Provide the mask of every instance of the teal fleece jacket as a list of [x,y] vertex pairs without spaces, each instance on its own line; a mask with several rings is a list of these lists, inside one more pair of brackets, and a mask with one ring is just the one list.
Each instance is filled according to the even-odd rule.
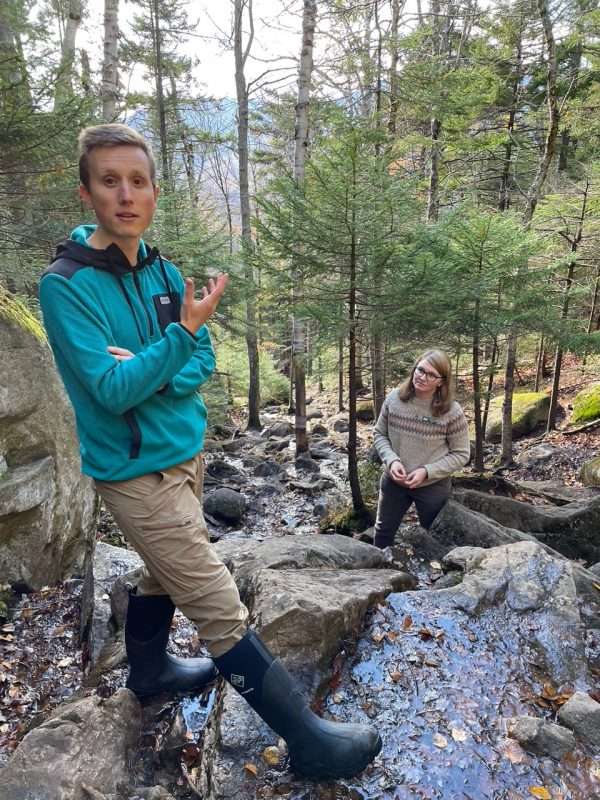
[[[203,447],[207,413],[197,388],[209,378],[215,367],[215,357],[206,325],[194,336],[178,322],[185,284],[177,268],[141,241],[136,264],[133,268],[115,243],[105,250],[92,249],[86,242],[96,227],[82,226],[74,230],[69,240],[59,247],[55,258],[40,280],[40,302],[48,337],[58,368],[75,411],[83,473],[103,481],[125,480],[165,469],[194,457]],[[134,358],[119,362],[106,350],[110,346],[124,347],[134,353]]]

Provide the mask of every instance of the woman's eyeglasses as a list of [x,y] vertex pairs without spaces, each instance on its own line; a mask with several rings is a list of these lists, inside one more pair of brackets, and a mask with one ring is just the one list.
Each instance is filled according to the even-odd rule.
[[438,379],[444,380],[442,376],[436,373],[432,372],[426,370],[420,366],[415,367],[415,372],[417,373],[428,381],[432,381]]

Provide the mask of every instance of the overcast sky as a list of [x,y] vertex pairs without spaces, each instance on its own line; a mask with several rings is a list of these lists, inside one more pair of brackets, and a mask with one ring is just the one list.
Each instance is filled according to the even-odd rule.
[[[214,2],[192,0],[189,4],[189,19],[198,23],[195,37],[185,44],[185,52],[198,58],[200,62],[194,73],[195,78],[204,88],[206,93],[221,97],[235,97],[234,58],[232,50],[228,49],[225,39],[230,35],[232,27],[232,4],[230,0],[218,0]],[[291,13],[286,8],[301,12],[302,3],[297,0],[254,0],[255,38],[252,49],[253,59],[248,62],[247,79],[252,81],[270,68],[278,67],[279,71],[272,74],[269,79],[280,78],[294,85],[296,80],[294,59],[299,57],[301,18]],[[99,69],[102,56],[103,22],[104,0],[87,0],[88,17],[81,31],[80,46],[85,47]],[[132,3],[120,0],[120,27],[129,35],[128,24],[137,9]],[[140,75],[134,75],[132,88],[139,87]],[[276,63],[264,63],[270,59],[278,59]],[[128,76],[122,75],[122,80],[127,82]],[[284,68],[293,66],[292,72]]]

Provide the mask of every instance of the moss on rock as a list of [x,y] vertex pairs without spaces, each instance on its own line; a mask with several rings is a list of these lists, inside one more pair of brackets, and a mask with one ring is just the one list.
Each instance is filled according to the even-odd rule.
[[371,400],[366,400],[362,401],[358,401],[356,408],[356,416],[357,420],[366,422],[374,420],[374,414],[373,405]]
[[584,463],[581,468],[580,475],[581,480],[584,486],[591,487],[600,487],[600,456]]
[[375,508],[367,506],[362,512],[356,512],[352,506],[341,508],[323,518],[319,526],[320,533],[337,533],[342,535],[351,536],[357,532],[361,532],[374,524],[375,516]]
[[12,323],[26,330],[33,335],[40,341],[45,341],[46,338],[44,330],[40,323],[20,300],[19,300],[12,295],[0,285],[0,317],[10,323]]
[[584,422],[596,419],[600,417],[600,384],[594,384],[577,394],[573,402],[573,410],[571,420],[574,423]]
[[[512,419],[513,438],[517,438],[531,432],[539,423],[547,420],[550,402],[550,396],[544,392],[523,392],[513,394]],[[496,442],[501,440],[503,396],[499,396],[491,400],[485,437],[487,441]]]

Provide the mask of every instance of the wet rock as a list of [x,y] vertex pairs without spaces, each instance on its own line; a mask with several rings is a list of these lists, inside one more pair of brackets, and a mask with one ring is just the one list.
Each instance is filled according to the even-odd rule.
[[329,434],[328,428],[324,425],[320,424],[316,424],[311,427],[311,434],[315,436],[325,436]]
[[143,562],[136,552],[100,542],[96,546],[93,560],[86,574],[82,592],[81,627],[83,639],[87,637],[90,661],[94,666],[106,641],[114,636],[116,629],[109,625],[112,616],[111,593],[116,579],[141,567]]
[[290,422],[282,421],[273,424],[263,430],[261,436],[265,438],[278,437],[291,437],[294,433],[294,427]]
[[546,498],[550,502],[556,505],[564,505],[571,502],[585,500],[598,496],[598,491],[594,489],[576,486],[565,485],[556,480],[522,480],[517,482],[516,486],[527,493]]
[[600,562],[597,563],[589,567],[589,571],[593,573],[595,575],[600,577]]
[[[344,641],[355,636],[362,626],[365,613],[369,605],[383,599],[390,591],[401,591],[414,584],[411,578],[397,571],[381,569],[370,570],[354,569],[347,572],[329,569],[308,569],[297,570],[263,569],[256,575],[252,590],[254,601],[252,605],[261,636],[275,655],[280,656],[300,686],[304,687],[310,697],[328,673],[332,657],[338,653]],[[214,798],[256,797],[256,786],[262,786],[267,778],[267,770],[285,770],[287,764],[269,765],[262,756],[266,748],[280,747],[281,740],[250,708],[234,690],[226,685],[218,731],[214,733],[217,744],[210,754],[204,753],[202,772],[210,774],[210,796]],[[353,543],[345,551],[345,558],[352,552],[361,554],[374,548]],[[243,766],[249,763],[253,765],[251,776]],[[296,541],[311,537],[294,537]]]
[[26,308],[0,287],[0,362],[3,366],[0,390],[0,456],[3,474],[0,484],[0,573],[3,583],[20,584],[33,589],[55,584],[75,574],[83,574],[94,547],[98,506],[92,481],[81,474],[79,447],[72,410],[57,372],[41,325]]
[[[505,497],[499,497],[469,490],[456,492],[454,496],[460,503],[485,517],[472,518],[471,523],[473,530],[469,543],[486,545],[484,540],[477,542],[476,538],[480,531],[486,540],[494,521],[504,527],[502,531],[496,528],[497,545],[504,539],[518,537],[521,531],[521,538],[536,539],[571,559],[582,559],[593,562],[600,560],[600,496],[559,506],[536,506]],[[431,528],[436,530],[448,524],[451,517],[458,517],[459,513],[449,501],[436,520]]]
[[340,418],[335,421],[333,425],[333,430],[339,433],[344,433],[349,431],[349,423],[347,419]]
[[296,468],[302,471],[316,473],[320,472],[320,468],[318,464],[311,457],[310,453],[301,453],[295,460]]
[[320,419],[322,419],[324,416],[323,412],[317,409],[316,409],[309,411],[306,417],[307,420]]
[[582,464],[580,475],[582,483],[587,487],[600,487],[600,458],[597,457]]
[[587,682],[589,678],[575,581],[571,562],[552,556],[540,544],[533,542],[519,542],[514,544],[488,549],[465,547],[449,552],[444,562],[461,567],[465,573],[461,585],[447,591],[451,604],[471,615],[477,615],[487,608],[504,605],[519,616],[519,626],[524,638],[537,652],[546,671],[557,685],[567,682]]
[[253,575],[260,569],[285,570],[302,570],[310,568],[353,570],[360,569],[387,569],[390,565],[380,550],[340,535],[335,534],[326,536],[304,535],[289,536],[267,539],[261,542],[254,540],[221,540],[216,546],[217,552],[232,573],[243,598],[251,591]]
[[217,440],[206,437],[203,444],[203,452],[223,452],[223,447],[222,443],[217,441]]
[[600,747],[600,704],[594,700],[587,694],[583,692],[577,692],[559,709],[558,718],[561,723],[572,730],[579,736],[586,740],[595,747]]
[[332,447],[327,446],[325,443],[320,443],[311,445],[310,452],[311,457],[316,460],[326,460],[331,459],[335,457],[335,452]]
[[121,689],[106,700],[93,696],[61,705],[46,721],[26,735],[2,773],[0,784],[2,796],[14,800],[88,800],[84,786],[103,794],[116,793],[129,783],[129,758],[139,739],[141,724],[141,707],[134,694],[126,689]]
[[520,452],[515,461],[522,466],[530,468],[538,464],[544,463],[548,461],[560,452],[560,448],[553,446],[544,444],[540,444],[529,448]]
[[274,439],[265,444],[264,451],[266,453],[272,453],[281,452],[289,448],[289,440]]
[[231,524],[239,522],[244,515],[247,505],[247,501],[244,495],[234,490],[227,488],[221,488],[207,494],[204,500],[203,507],[208,514]]
[[264,461],[256,466],[253,471],[253,474],[258,477],[270,477],[279,475],[282,471],[281,465],[274,461]]
[[554,723],[542,719],[530,717],[516,717],[508,720],[507,724],[509,736],[517,740],[524,749],[539,755],[548,755],[559,760],[568,752],[572,751],[576,745],[575,738],[570,730]]
[[215,459],[206,464],[206,474],[218,481],[227,480],[233,480],[237,482],[245,482],[246,478],[239,469],[223,459]]
[[222,450],[226,453],[233,454],[237,453],[244,448],[247,443],[246,437],[239,437],[222,443]]

